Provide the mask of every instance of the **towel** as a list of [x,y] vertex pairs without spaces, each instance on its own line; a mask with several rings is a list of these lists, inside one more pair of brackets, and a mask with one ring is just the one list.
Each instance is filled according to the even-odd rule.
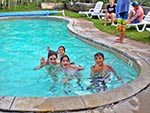
[[125,18],[126,17],[127,19],[127,14],[129,10],[130,4],[130,0],[118,0],[117,2],[116,11],[116,15],[118,19],[120,17]]

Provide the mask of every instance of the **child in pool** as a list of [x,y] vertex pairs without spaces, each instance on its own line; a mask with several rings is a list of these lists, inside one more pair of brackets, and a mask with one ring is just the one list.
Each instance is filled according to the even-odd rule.
[[46,66],[47,74],[50,75],[51,75],[52,79],[55,81],[59,80],[58,79],[57,75],[61,70],[60,64],[57,60],[58,57],[56,52],[50,52],[49,57],[48,55],[49,59],[48,57],[48,61],[49,62],[45,61],[44,57],[42,60],[41,58],[41,64],[40,65],[35,67],[34,70],[40,69],[41,68],[45,66]]
[[43,56],[40,61],[40,65],[33,68],[35,70],[37,70],[47,65],[52,65],[61,64],[57,61],[58,57],[57,54],[58,53],[51,51],[48,56],[48,60],[46,61]]
[[62,69],[66,76],[65,75],[65,79],[64,77],[62,81],[63,83],[67,83],[70,79],[71,80],[75,77],[78,79],[80,79],[80,75],[79,75],[78,71],[83,70],[83,67],[79,66],[75,66],[75,65],[70,63],[70,60],[68,56],[66,55],[65,55],[61,57],[60,62]]
[[56,53],[57,55],[57,59],[60,59],[61,56],[65,55],[65,47],[63,46],[59,46],[58,49],[58,51],[56,52],[52,50],[50,50],[50,47],[47,47],[48,54],[48,58],[46,61],[43,56],[40,60],[40,66],[37,66],[33,69],[35,70],[39,69],[46,65],[47,64],[49,64],[49,57],[52,53]]
[[[56,52],[58,56],[58,60],[59,59],[63,56],[65,55],[65,47],[63,46],[59,46],[58,49],[58,51]],[[55,52],[52,50],[50,50],[50,47],[47,47],[48,55],[49,57],[50,52]]]
[[91,71],[90,75],[92,80],[91,79],[91,84],[88,88],[87,86],[88,91],[89,89],[91,90],[95,89],[97,91],[103,91],[107,90],[107,88],[106,84],[110,79],[110,72],[113,72],[114,74],[118,79],[119,80],[122,82],[124,81],[118,76],[116,72],[111,66],[104,64],[104,55],[101,53],[99,52],[94,55],[94,59],[96,64],[95,65],[91,67]]

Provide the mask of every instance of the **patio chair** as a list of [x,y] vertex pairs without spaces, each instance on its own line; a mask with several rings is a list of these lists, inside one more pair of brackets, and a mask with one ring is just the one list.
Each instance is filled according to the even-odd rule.
[[[150,10],[147,14],[146,16],[145,14],[144,20],[143,18],[142,22],[139,23],[127,24],[127,28],[130,28],[131,26],[135,26],[137,31],[139,32],[143,32],[145,29],[147,24],[148,25],[149,24],[150,26]],[[139,26],[142,25],[144,26],[140,29]]]
[[79,14],[84,15],[85,15],[89,18],[93,18],[91,17],[96,16],[100,19],[103,17],[101,16],[105,16],[105,14],[103,10],[102,11],[103,3],[104,2],[100,1],[98,2],[97,2],[94,8],[89,9],[89,11],[79,11]]

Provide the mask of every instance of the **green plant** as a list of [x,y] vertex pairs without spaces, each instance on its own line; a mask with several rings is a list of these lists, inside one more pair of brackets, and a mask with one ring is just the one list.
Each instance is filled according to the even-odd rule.
[[146,6],[150,6],[150,1],[146,1],[148,2],[143,2],[143,4],[141,5]]
[[109,0],[103,0],[104,3],[109,3]]

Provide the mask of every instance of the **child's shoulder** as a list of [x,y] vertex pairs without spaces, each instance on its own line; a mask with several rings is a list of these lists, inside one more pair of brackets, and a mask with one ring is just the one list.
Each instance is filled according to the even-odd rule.
[[97,64],[93,65],[92,64],[91,68],[95,68],[100,66]]
[[73,64],[70,64],[70,68],[76,68],[77,66]]
[[108,69],[112,69],[112,66],[108,65],[106,65],[105,63],[104,68]]

